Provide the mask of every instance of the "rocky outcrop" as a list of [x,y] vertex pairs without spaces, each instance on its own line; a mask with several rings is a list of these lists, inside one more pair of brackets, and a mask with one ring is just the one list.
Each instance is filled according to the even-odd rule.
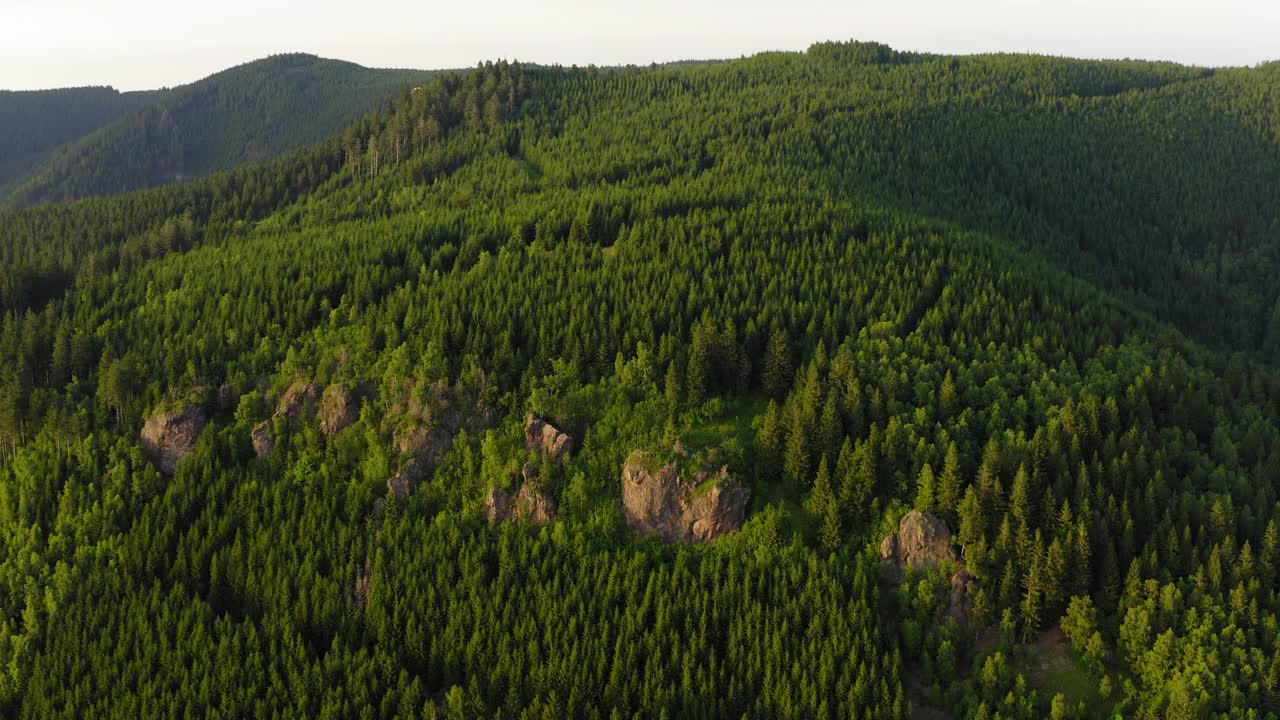
[[268,419],[259,423],[252,429],[251,434],[252,445],[257,456],[261,458],[269,454],[275,448],[275,441],[272,432],[272,421]]
[[177,411],[156,413],[147,418],[141,432],[141,441],[144,452],[163,474],[170,475],[174,473],[179,462],[194,450],[196,443],[208,420],[200,405],[190,404]]
[[[296,432],[314,417],[319,419],[319,430],[325,438],[329,439],[358,420],[362,398],[349,386],[338,384],[330,385],[322,391],[320,385],[312,383],[294,382],[282,396],[272,417],[284,416],[291,431]],[[268,419],[255,426],[252,431],[252,441],[256,455],[262,457],[272,452],[275,446],[272,420]]]
[[275,414],[285,416],[292,431],[299,431],[304,423],[313,416],[322,393],[321,387],[313,383],[295,382],[289,387],[281,398]]
[[398,453],[411,455],[419,461],[428,464],[433,464],[438,457],[451,448],[453,439],[451,434],[441,428],[431,429],[425,426],[419,425],[399,430],[395,435],[393,444]]
[[391,407],[384,429],[392,435],[393,445],[398,453],[410,455],[417,460],[424,470],[434,465],[440,456],[451,449],[455,436],[462,430],[472,433],[478,433],[492,426],[497,418],[496,412],[483,398],[481,392],[459,390],[442,384],[414,388],[407,401],[401,400]]
[[318,412],[320,432],[328,439],[355,423],[359,419],[361,402],[359,397],[350,387],[340,384],[332,384],[325,389],[321,398]]
[[525,431],[526,449],[530,451],[548,455],[553,459],[559,461],[567,454],[572,454],[574,447],[573,439],[566,433],[547,421],[530,413],[526,419],[524,431]]
[[622,504],[627,526],[635,532],[659,535],[667,540],[700,542],[711,541],[740,528],[744,520],[750,491],[729,475],[727,466],[721,466],[718,472],[700,470],[687,476],[673,463],[660,464],[649,452],[635,451],[626,461],[622,475]]
[[463,429],[473,433],[492,427],[497,419],[497,413],[485,399],[485,388],[465,388],[450,387],[442,382],[428,385],[417,385],[412,388],[406,401],[391,406],[391,415],[403,415],[425,425],[443,430],[452,436]]
[[883,540],[880,550],[882,570],[891,577],[901,578],[907,569],[938,566],[956,561],[952,543],[952,537],[944,522],[926,512],[912,510],[902,517],[897,532],[892,533]]
[[387,480],[387,484],[390,494],[398,500],[403,500],[412,494],[421,475],[421,467],[416,459],[412,459],[397,473]]
[[515,520],[526,521],[538,524],[546,524],[554,521],[557,508],[555,500],[539,489],[536,482],[525,482],[514,495],[508,491],[497,488],[490,489],[486,502],[490,522],[509,522]]

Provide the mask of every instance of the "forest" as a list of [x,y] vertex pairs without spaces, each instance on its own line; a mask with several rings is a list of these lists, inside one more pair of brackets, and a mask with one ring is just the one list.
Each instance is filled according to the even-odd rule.
[[109,87],[0,93],[0,121],[5,137],[0,140],[0,205],[19,207],[119,193],[187,180],[249,163],[271,160],[296,149],[319,143],[367,113],[393,101],[401,90],[428,83],[433,73],[427,71],[370,69],[350,63],[301,54],[281,54],[237,66],[188,85],[160,90],[120,93]]
[[[492,62],[403,88],[395,101],[288,155],[161,187],[0,212],[0,714],[7,717],[642,718],[1280,718],[1280,286],[1280,63],[1237,69],[1012,55],[942,56],[850,41],[713,63],[597,68]],[[693,477],[684,507],[743,498],[739,523],[720,517],[712,540],[689,543],[642,531],[628,495],[628,477]],[[930,562],[893,564],[922,517],[933,539]],[[554,454],[530,433],[536,418],[552,430]],[[494,510],[509,494],[513,518]]]

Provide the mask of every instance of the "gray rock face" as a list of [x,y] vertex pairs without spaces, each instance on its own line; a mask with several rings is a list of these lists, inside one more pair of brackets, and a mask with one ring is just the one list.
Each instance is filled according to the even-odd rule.
[[711,541],[740,528],[744,520],[750,492],[729,475],[727,467],[723,466],[715,473],[703,469],[686,478],[674,464],[658,465],[649,453],[637,450],[626,461],[622,475],[622,505],[628,527],[636,532],[659,535],[670,541],[700,542]]
[[281,398],[275,414],[287,416],[290,429],[297,432],[307,420],[314,416],[322,391],[319,385],[312,383],[295,382],[289,387]]
[[443,429],[432,429],[419,425],[397,432],[393,443],[397,451],[402,454],[410,454],[416,459],[428,464],[433,464],[438,457],[451,448],[453,440],[453,436]]
[[188,405],[175,412],[154,414],[147,419],[141,432],[141,442],[146,455],[165,475],[173,475],[179,462],[194,450],[196,443],[208,420],[202,409],[197,405]]
[[264,420],[256,425],[251,432],[251,438],[253,447],[255,452],[258,457],[263,457],[269,454],[275,448],[275,441],[272,432],[272,424],[271,420]]
[[390,494],[398,500],[403,500],[412,494],[421,475],[421,467],[416,459],[412,459],[397,473],[387,480],[387,484]]
[[[291,430],[296,432],[313,418],[318,418],[320,431],[325,438],[329,439],[359,419],[361,398],[353,389],[345,385],[330,385],[322,391],[319,385],[312,383],[294,382],[281,397],[273,416],[285,416]],[[253,428],[251,437],[256,454],[262,457],[272,452],[275,446],[271,420],[266,420]]]
[[514,495],[508,491],[496,488],[490,489],[486,503],[490,522],[509,522],[515,520],[526,521],[538,524],[546,524],[554,521],[557,508],[555,500],[537,488],[536,483],[526,482]]
[[952,543],[952,536],[945,523],[927,512],[912,510],[901,519],[898,530],[885,538],[881,545],[880,552],[882,569],[887,575],[900,578],[908,568],[932,567],[956,561]]
[[547,421],[530,413],[526,418],[525,429],[526,449],[530,451],[548,455],[553,459],[559,461],[567,454],[571,454],[574,449],[574,443],[571,437]]
[[361,404],[360,399],[354,391],[346,385],[335,384],[327,387],[324,391],[320,401],[318,413],[320,431],[327,440],[356,422],[359,418]]
[[971,603],[969,597],[969,589],[973,581],[972,575],[966,569],[962,568],[953,573],[950,579],[951,589],[948,614],[962,624],[967,624],[971,613]]

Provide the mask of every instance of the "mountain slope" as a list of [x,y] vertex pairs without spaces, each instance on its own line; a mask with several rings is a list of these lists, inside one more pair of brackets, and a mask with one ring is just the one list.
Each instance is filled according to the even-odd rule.
[[[323,144],[286,158],[173,187],[3,215],[5,257],[43,291],[42,267],[63,273],[51,291],[14,297],[0,329],[0,588],[1,653],[0,711],[146,717],[188,705],[245,715],[523,717],[909,717],[927,704],[963,717],[1275,717],[1280,710],[1280,374],[1264,343],[1233,328],[1262,318],[1273,289],[1215,249],[1262,261],[1276,253],[1275,206],[1264,202],[1277,167],[1270,69],[1220,70],[1028,57],[941,57],[854,42],[692,68],[575,70],[496,65],[441,79]],[[623,464],[635,449],[720,463],[752,493],[746,525],[708,547],[664,542],[631,534],[619,498]],[[953,532],[954,562],[882,576],[876,550],[909,507],[932,513]],[[161,475],[139,448],[139,427],[178,408],[209,421],[172,477]],[[489,524],[485,498],[531,484],[556,503],[554,523]],[[562,461],[540,456],[522,432],[527,413],[549,418],[576,440]],[[1059,627],[1071,643],[1051,675],[1037,663]],[[324,405],[359,397],[337,431]]]
[[121,93],[112,88],[86,87],[36,91],[0,91],[0,165],[0,195],[13,182],[20,179],[44,158],[58,147],[78,139],[151,102],[156,94],[147,92]]
[[8,200],[18,206],[128,191],[196,177],[237,165],[262,161],[317,142],[392,99],[398,92],[426,82],[432,74],[426,71],[369,69],[350,63],[297,54],[275,56],[226,70],[193,84],[155,93],[157,101],[63,148],[30,172],[29,177],[13,189]]

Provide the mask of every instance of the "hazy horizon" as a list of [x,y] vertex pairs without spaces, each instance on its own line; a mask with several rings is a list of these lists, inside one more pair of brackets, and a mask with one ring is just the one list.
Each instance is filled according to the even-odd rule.
[[0,15],[0,90],[28,90],[105,84],[126,91],[182,85],[245,62],[280,53],[301,52],[377,67],[432,69],[474,66],[478,62],[502,58],[547,64],[612,65],[737,57],[772,50],[801,50],[820,40],[874,40],[905,50],[947,53],[1022,52],[1099,59],[1130,58],[1212,66],[1251,65],[1280,58],[1280,4],[1236,0],[1212,5],[1179,0],[1169,2],[1084,0],[1067,6],[1045,8],[1017,0],[987,0],[964,6],[932,0],[912,0],[889,7],[860,6],[852,3],[797,2],[783,8],[757,0],[736,3],[704,2],[691,7],[669,0],[634,6],[608,7],[579,0],[561,0],[536,6],[503,0],[486,7],[426,7],[395,0],[352,7],[329,0],[311,4],[305,13],[280,3],[229,0],[216,6],[177,10],[156,0],[101,5],[83,0],[9,0]]

